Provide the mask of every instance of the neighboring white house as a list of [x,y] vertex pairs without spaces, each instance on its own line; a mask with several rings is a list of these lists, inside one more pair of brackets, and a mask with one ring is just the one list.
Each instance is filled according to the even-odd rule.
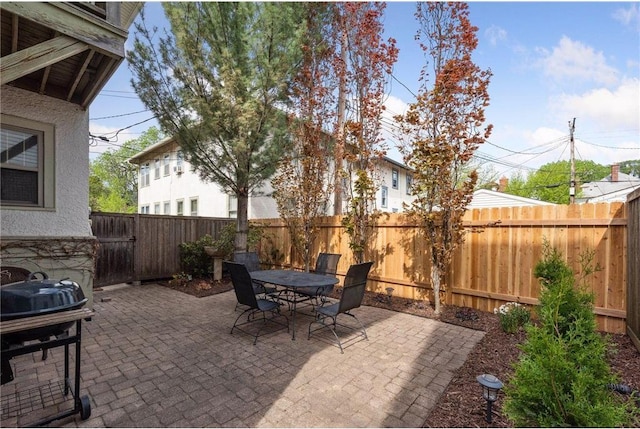
[[89,106],[125,57],[124,47],[129,27],[143,5],[139,2],[56,2],[1,2],[0,6],[2,17],[2,73],[0,77],[1,125],[0,141],[1,199],[1,248],[2,268],[15,267],[32,271],[46,271],[51,278],[61,279],[67,277],[79,283],[91,300],[96,240],[89,225]]
[[586,183],[581,186],[581,196],[577,201],[585,203],[626,201],[627,195],[640,187],[640,178],[619,172],[619,165],[615,164],[611,166],[611,173],[604,178],[598,181]]
[[468,209],[481,208],[511,207],[520,206],[529,206],[552,205],[556,205],[549,202],[532,199],[491,190],[481,189],[474,191],[472,201],[467,207]]
[[[225,194],[217,184],[202,182],[183,156],[179,146],[173,137],[168,137],[140,152],[128,161],[139,165],[138,198],[139,213],[149,214],[184,215],[212,217],[237,217],[237,203],[235,196]],[[409,202],[412,198],[408,193],[412,177],[409,169],[402,164],[385,157],[379,163],[378,177],[381,183],[377,195],[376,207],[386,212],[402,212],[402,202]],[[248,219],[262,219],[279,217],[275,201],[271,196],[273,189],[268,181],[248,199]],[[327,214],[332,214],[332,204],[327,209]]]

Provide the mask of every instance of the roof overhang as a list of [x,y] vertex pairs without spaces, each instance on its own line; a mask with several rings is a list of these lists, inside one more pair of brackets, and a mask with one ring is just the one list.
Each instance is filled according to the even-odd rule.
[[124,45],[128,35],[128,28],[141,9],[143,2],[104,2],[100,8],[91,3],[63,2],[56,3],[32,2],[1,2],[0,6],[2,59],[0,67],[0,84],[13,86],[33,92],[71,102],[87,108],[123,60],[125,56]]

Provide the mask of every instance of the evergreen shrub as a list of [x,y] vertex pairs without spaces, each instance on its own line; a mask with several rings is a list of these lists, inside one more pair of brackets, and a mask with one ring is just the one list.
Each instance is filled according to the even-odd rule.
[[516,427],[619,427],[637,423],[638,412],[631,400],[623,403],[606,385],[617,381],[606,359],[607,353],[611,347],[608,341],[596,331],[596,320],[593,311],[593,294],[576,285],[573,273],[558,251],[545,243],[543,258],[535,268],[535,275],[540,279],[542,287],[538,311],[539,323],[526,326],[527,339],[521,346],[522,354],[515,366],[515,373],[505,385],[506,398],[503,410]]

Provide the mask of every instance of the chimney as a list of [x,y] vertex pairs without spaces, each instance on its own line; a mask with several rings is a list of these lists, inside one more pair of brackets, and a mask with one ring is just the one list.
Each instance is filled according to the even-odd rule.
[[618,182],[619,180],[619,168],[620,170],[619,164],[613,164],[611,167],[611,182]]
[[508,184],[508,178],[504,176],[503,176],[499,179],[499,183],[498,192],[505,192]]

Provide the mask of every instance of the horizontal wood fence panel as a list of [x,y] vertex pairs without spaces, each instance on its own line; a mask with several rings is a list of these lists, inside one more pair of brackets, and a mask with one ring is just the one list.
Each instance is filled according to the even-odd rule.
[[[587,288],[593,292],[599,329],[616,333],[624,332],[627,313],[627,213],[625,203],[600,203],[592,204],[476,209],[467,211],[463,220],[467,232],[465,242],[455,252],[443,296],[445,303],[489,311],[508,301],[516,301],[532,305],[538,302],[540,285],[533,273],[542,256],[544,241],[560,250],[574,272],[581,272],[581,255],[592,254],[592,263],[601,269],[584,280]],[[394,288],[393,296],[415,299],[434,299],[430,283],[430,258],[429,249],[420,229],[402,214],[384,214],[375,230],[372,247],[366,258],[374,261],[368,288],[373,292],[385,293],[387,287]],[[261,259],[274,265],[301,268],[304,264],[292,248],[288,234],[281,219],[260,220],[265,233],[261,245]],[[338,267],[338,275],[344,275],[353,260],[348,238],[342,226],[340,217],[326,217],[321,220],[319,237],[311,253],[328,252],[343,254]]]

